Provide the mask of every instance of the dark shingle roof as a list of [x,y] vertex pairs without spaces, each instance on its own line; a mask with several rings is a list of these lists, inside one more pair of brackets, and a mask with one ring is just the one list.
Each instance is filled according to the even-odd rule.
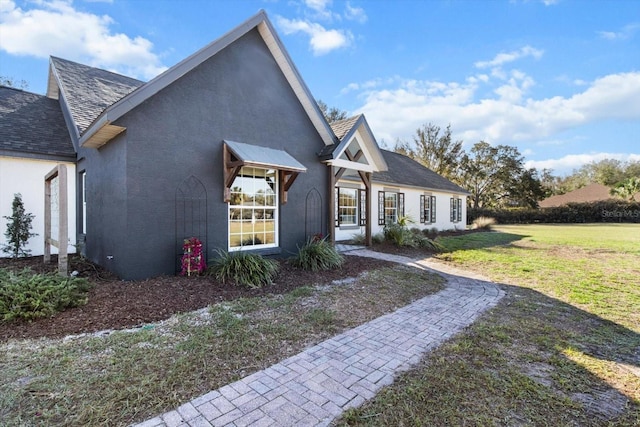
[[55,57],[51,57],[51,62],[58,76],[73,119],[80,132],[84,132],[95,119],[107,108],[145,83],[141,81],[104,70],[92,67]]
[[36,156],[40,155],[75,157],[75,153],[63,115],[58,101],[44,96],[16,89],[0,86],[0,150],[13,152],[30,154]]
[[404,155],[386,150],[381,150],[384,158],[388,166],[388,171],[384,172],[375,172],[372,177],[374,181],[392,184],[414,186],[434,190],[448,191],[468,194],[468,192],[456,184],[436,173],[414,160]]

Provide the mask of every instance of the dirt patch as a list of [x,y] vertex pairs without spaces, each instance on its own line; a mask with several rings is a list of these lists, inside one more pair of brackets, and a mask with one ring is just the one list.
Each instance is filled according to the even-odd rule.
[[[258,290],[253,290],[219,282],[210,277],[163,276],[141,281],[122,281],[107,271],[77,256],[72,256],[70,260],[70,271],[78,271],[80,277],[87,277],[93,285],[86,305],[66,310],[50,318],[27,321],[0,322],[0,342],[12,338],[20,339],[46,337],[54,338],[109,329],[129,328],[169,318],[173,314],[196,310],[218,302],[245,297],[252,297],[269,294],[282,294],[301,286],[329,284],[333,281],[357,276],[363,272],[395,264],[389,262],[365,257],[349,256],[342,268],[328,271],[313,272],[296,269],[284,260],[280,261],[280,272],[272,285]],[[45,265],[42,257],[29,257],[15,260],[0,257],[0,268],[22,269],[29,268],[37,272],[50,272],[55,271],[57,261],[54,256],[51,264]]]

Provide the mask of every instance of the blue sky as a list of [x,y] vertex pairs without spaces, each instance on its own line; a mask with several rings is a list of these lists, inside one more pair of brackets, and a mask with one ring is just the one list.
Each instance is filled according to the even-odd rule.
[[553,169],[556,174],[566,174],[586,163],[607,158],[640,161],[640,0],[578,0],[432,1],[226,0],[0,0],[0,75],[28,82],[30,91],[45,94],[49,54],[148,80],[264,9],[315,98],[353,114],[364,113],[379,142],[391,149],[397,140],[411,141],[417,128],[428,122],[444,127],[451,124],[455,139],[463,140],[467,149],[479,141],[516,146],[532,167]]

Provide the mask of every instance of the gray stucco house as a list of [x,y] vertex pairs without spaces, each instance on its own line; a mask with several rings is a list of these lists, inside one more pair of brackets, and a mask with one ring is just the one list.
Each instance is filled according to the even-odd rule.
[[[254,250],[264,254],[288,256],[310,236],[320,234],[336,241],[362,232],[370,242],[371,234],[401,215],[413,215],[422,227],[453,228],[466,224],[466,191],[406,157],[380,149],[363,115],[329,125],[264,12],[260,13],[147,83],[59,58],[51,57],[47,95],[43,96],[8,88],[0,88],[0,184],[3,194],[33,192],[34,212],[43,176],[37,174],[34,183],[13,184],[12,174],[29,161],[45,162],[38,171],[64,161],[70,169],[71,234],[88,258],[128,280],[176,273],[184,239],[197,236],[203,243],[208,257],[215,256],[215,250]],[[0,215],[7,215],[7,201],[0,197]],[[43,113],[42,119],[25,122],[25,116]]]

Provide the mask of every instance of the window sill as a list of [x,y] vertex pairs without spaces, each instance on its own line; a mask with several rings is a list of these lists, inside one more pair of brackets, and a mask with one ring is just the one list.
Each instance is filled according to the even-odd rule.
[[229,251],[230,253],[243,252],[249,252],[253,254],[256,254],[264,256],[273,255],[278,255],[282,253],[282,249],[279,247],[262,248],[254,249],[250,249],[249,250],[250,246],[245,246],[241,249],[230,249]]

